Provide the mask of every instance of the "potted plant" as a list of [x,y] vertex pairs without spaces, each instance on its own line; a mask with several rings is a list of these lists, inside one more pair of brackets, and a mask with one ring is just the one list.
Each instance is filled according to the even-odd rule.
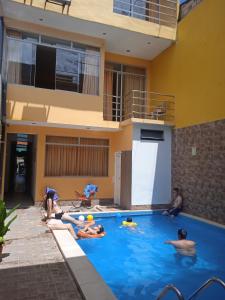
[[10,230],[9,227],[14,220],[16,219],[17,215],[16,215],[6,222],[6,219],[20,206],[18,205],[12,209],[7,211],[5,204],[6,203],[2,200],[0,200],[0,256],[1,256],[3,248],[4,241],[4,237],[6,233]]

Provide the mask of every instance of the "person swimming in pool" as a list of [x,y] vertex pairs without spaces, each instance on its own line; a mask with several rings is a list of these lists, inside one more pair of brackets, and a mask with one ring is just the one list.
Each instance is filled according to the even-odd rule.
[[85,228],[81,230],[86,233],[95,235],[96,234],[100,234],[104,232],[104,227],[100,224],[98,225],[93,227],[87,226],[83,227]]
[[184,229],[179,229],[177,233],[178,235],[178,240],[169,240],[164,242],[165,244],[169,244],[173,246],[175,246],[174,247],[178,253],[184,256],[195,256],[196,254],[196,247],[195,249],[196,244],[195,242],[191,240],[187,240],[187,231]]

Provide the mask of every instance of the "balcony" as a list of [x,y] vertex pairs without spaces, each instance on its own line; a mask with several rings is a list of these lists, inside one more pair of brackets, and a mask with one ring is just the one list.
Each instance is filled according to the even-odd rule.
[[160,93],[151,92],[136,90],[132,90],[122,98],[117,96],[109,95],[104,95],[104,103],[103,114],[104,120],[115,121],[125,121],[131,119],[136,122],[145,123],[147,119],[152,123],[169,124],[173,125],[175,114],[175,100],[173,95],[162,94]]
[[71,5],[63,7],[49,1],[43,0],[8,0],[3,3],[3,15],[12,20],[17,20],[34,24],[49,27],[61,31],[80,34],[95,38],[94,44],[104,45],[107,52],[115,53],[119,54],[151,60],[169,47],[176,38],[177,16],[177,0],[135,0],[106,0],[102,1],[90,0],[71,0]]
[[156,23],[156,24],[168,26],[173,28],[176,27],[177,19],[177,0],[166,0],[162,1],[156,0],[114,0],[113,12],[135,18],[136,18],[150,22]]

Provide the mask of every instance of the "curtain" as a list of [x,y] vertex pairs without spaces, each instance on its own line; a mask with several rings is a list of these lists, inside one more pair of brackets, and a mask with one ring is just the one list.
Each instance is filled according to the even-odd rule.
[[[141,114],[143,111],[145,103],[144,94],[139,92],[145,90],[145,76],[142,76],[145,74],[145,70],[134,67],[129,66],[125,66],[124,68],[123,85],[123,97],[124,101],[123,106],[123,113],[125,117],[125,119],[132,117],[132,112],[134,112],[133,117],[137,117],[137,118],[142,116]],[[132,90],[137,90],[137,92],[131,93]],[[132,98],[133,94],[135,98]]]
[[26,42],[18,40],[10,39],[8,41],[8,81],[11,83],[22,84],[26,84],[30,85],[33,84],[34,78],[33,79],[34,74],[33,74],[36,61],[36,46]]
[[11,84],[12,83],[20,84],[22,80],[21,81],[22,70],[22,66],[21,62],[22,58],[22,43],[19,41],[13,40],[9,39],[11,40],[8,40],[8,59],[9,63],[8,68],[8,80]]
[[[113,105],[112,101],[113,102],[113,72],[109,70],[105,70],[104,75],[104,101],[103,110],[104,120],[110,120],[114,119],[112,117],[113,113],[112,111]],[[117,100],[115,99],[114,99],[115,102]]]
[[[47,137],[46,142],[47,142],[46,147],[45,174],[45,176],[108,176],[108,155],[109,147],[108,149],[109,142],[105,139],[98,139],[80,138],[78,143],[78,138],[75,138],[76,144],[71,143],[74,138],[60,137]],[[65,145],[61,144],[66,142],[70,142]],[[49,143],[53,143],[53,140],[55,144],[47,144]]]
[[96,51],[91,50],[87,49],[85,53],[84,60],[82,61],[83,81],[82,93],[84,93],[92,95],[98,95],[99,93],[99,57],[100,56],[96,55]]

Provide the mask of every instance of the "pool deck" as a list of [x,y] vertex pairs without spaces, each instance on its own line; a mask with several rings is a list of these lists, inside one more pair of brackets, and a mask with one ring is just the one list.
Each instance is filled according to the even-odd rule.
[[11,225],[11,229],[7,234],[6,238],[7,242],[3,249],[3,256],[0,262],[0,299],[19,300],[36,300],[40,299],[47,300],[79,300],[83,299],[79,291],[76,283],[61,253],[51,232],[46,232],[47,228],[41,221],[41,215],[40,208],[34,207],[30,207],[26,209],[18,209],[16,213],[18,216],[15,222]]

